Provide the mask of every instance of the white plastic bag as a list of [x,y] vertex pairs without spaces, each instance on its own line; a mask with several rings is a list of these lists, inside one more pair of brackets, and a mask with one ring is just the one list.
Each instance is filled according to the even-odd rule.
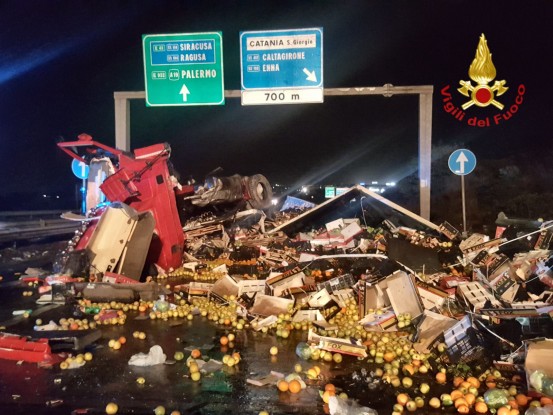
[[166,356],[163,352],[162,348],[158,345],[155,345],[150,348],[149,354],[140,353],[133,355],[130,359],[128,364],[138,366],[151,366],[159,364],[163,364],[166,360]]
[[337,396],[331,396],[328,403],[329,407],[329,411],[331,415],[378,415],[376,411],[370,408],[361,406],[352,400],[345,400]]

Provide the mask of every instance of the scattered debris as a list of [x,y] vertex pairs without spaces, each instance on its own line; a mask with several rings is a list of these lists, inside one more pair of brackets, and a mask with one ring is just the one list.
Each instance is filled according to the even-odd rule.
[[[133,157],[94,141],[85,134],[76,142],[59,144],[72,158],[93,162],[75,151],[75,147],[93,149],[113,164],[113,172],[100,187],[111,203],[91,209],[82,220],[82,228],[69,243],[57,274],[49,275],[39,270],[28,270],[23,281],[37,285],[44,295],[37,302],[73,304],[81,317],[34,327],[40,334],[66,330],[98,331],[102,325],[125,324],[128,313],[138,313],[137,319],[170,321],[170,328],[201,315],[221,327],[238,331],[249,328],[262,333],[273,332],[279,338],[288,338],[293,329],[305,332],[304,341],[297,344],[296,353],[301,359],[339,363],[348,355],[376,366],[374,371],[351,375],[352,381],[374,390],[387,386],[413,388],[413,374],[427,375],[440,385],[466,382],[461,396],[458,384],[452,392],[428,400],[399,393],[396,413],[428,406],[435,407],[454,405],[462,413],[498,410],[523,388],[486,394],[483,401],[474,399],[486,384],[488,388],[507,383],[498,370],[524,364],[529,390],[552,397],[553,369],[542,362],[551,361],[553,301],[553,222],[513,220],[500,213],[495,238],[477,232],[465,238],[449,222],[437,225],[358,185],[318,206],[289,196],[280,212],[269,209],[270,186],[262,175],[221,177],[212,175],[203,186],[180,185],[168,169],[169,147],[161,144],[135,151]],[[191,355],[186,361],[191,381],[207,382],[223,370],[232,370],[243,358],[236,349],[224,354],[221,361],[202,356],[198,348],[188,346]],[[276,385],[280,392],[299,394],[307,382],[321,379],[314,367],[304,372],[287,375],[274,371],[249,377],[247,383],[258,386]],[[323,398],[331,414],[375,414],[372,410],[328,389]],[[167,362],[162,349],[156,345],[147,353],[133,354],[128,365],[147,366]],[[2,335],[0,342],[12,341],[20,351],[32,343],[43,348],[39,361],[50,355],[47,340],[32,342],[20,337],[9,339]],[[276,358],[280,349],[275,345],[268,350],[267,358]],[[160,192],[153,195],[146,188],[156,182]],[[232,342],[227,335],[220,337],[221,348]],[[64,361],[70,369],[85,360]],[[430,386],[424,382],[417,389],[424,395]],[[174,364],[185,358],[181,351],[176,351]],[[145,332],[134,332],[133,338],[146,339]],[[115,351],[121,347],[121,339],[112,339]],[[34,349],[25,360],[38,358]],[[3,347],[0,357],[12,358]],[[86,340],[92,343],[100,338],[96,334]]]
[[150,349],[148,354],[143,353],[139,353],[132,356],[129,361],[129,365],[142,366],[151,366],[165,363],[167,357],[163,352],[162,348],[158,345],[153,345]]

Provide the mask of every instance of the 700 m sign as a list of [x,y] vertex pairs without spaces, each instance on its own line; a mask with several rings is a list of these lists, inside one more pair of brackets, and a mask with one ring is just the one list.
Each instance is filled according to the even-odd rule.
[[300,99],[300,94],[296,93],[288,93],[283,91],[278,93],[274,92],[269,93],[268,91],[264,93],[266,102],[275,102],[273,101],[288,102],[299,101]]
[[288,89],[277,89],[269,91],[263,90],[255,90],[247,91],[247,94],[241,96],[244,104],[249,105],[272,103],[293,104],[298,104],[308,102],[314,102],[321,97],[321,90],[311,89],[298,89],[294,90]]

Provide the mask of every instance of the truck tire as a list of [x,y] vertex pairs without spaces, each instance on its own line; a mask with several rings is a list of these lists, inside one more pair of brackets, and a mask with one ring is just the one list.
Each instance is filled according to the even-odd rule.
[[257,209],[266,209],[271,206],[272,196],[272,189],[268,181],[262,174],[257,174],[252,176],[248,177],[247,182],[247,190],[250,198],[249,198],[248,202],[252,208]]

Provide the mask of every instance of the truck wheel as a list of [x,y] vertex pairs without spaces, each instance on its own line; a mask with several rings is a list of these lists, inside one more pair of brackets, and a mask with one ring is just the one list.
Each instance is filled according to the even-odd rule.
[[266,209],[271,206],[272,194],[272,189],[268,181],[262,174],[257,174],[252,176],[248,177],[247,182],[247,188],[250,198],[248,201],[252,208],[257,209]]

